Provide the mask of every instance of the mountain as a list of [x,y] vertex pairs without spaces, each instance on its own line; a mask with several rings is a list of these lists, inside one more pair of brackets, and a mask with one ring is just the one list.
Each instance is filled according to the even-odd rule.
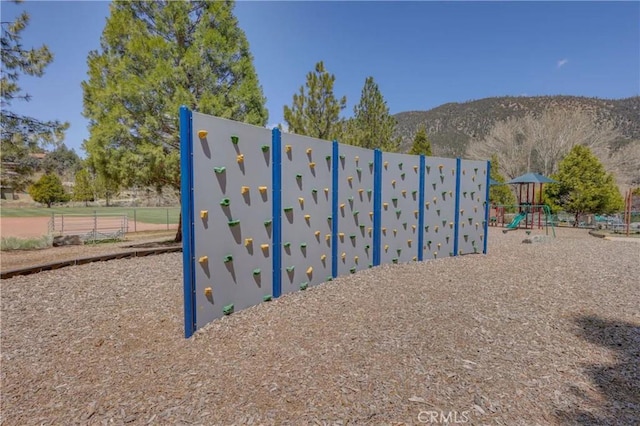
[[551,108],[560,108],[570,110],[581,110],[594,113],[596,122],[612,122],[619,131],[625,140],[640,140],[640,96],[615,100],[569,96],[542,96],[538,97],[494,97],[460,103],[448,103],[427,111],[414,111],[402,112],[394,115],[397,121],[396,134],[402,141],[400,152],[407,152],[410,148],[416,131],[419,125],[424,123],[436,156],[463,156],[467,145],[475,140],[481,140],[490,130],[495,123],[512,117],[519,118],[530,112],[536,116]]

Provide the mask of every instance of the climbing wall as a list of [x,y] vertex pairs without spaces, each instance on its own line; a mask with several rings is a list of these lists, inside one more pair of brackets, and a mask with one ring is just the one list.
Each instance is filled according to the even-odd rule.
[[455,200],[457,163],[456,159],[432,157],[425,157],[425,181],[424,192],[425,206],[424,215],[423,260],[445,257],[453,255],[454,249],[455,227],[456,221]]
[[271,131],[265,129],[205,115],[193,112],[193,119],[193,242],[195,262],[194,269],[194,290],[196,329],[221,316],[259,303],[272,295],[272,275],[271,242],[272,223],[271,176]]
[[332,278],[332,257],[331,253],[332,235],[332,142],[291,134],[282,134],[282,170],[281,174],[282,190],[282,294],[307,288],[308,286],[318,284]]
[[461,174],[459,204],[458,252],[458,254],[481,253],[483,250],[483,243],[485,236],[485,216],[487,181],[487,161],[481,161],[461,160]]
[[418,246],[418,221],[419,213],[418,208],[419,157],[410,155],[393,153],[382,153],[382,199],[381,222],[381,253],[380,257],[381,263],[399,263],[417,260]]
[[338,183],[338,254],[337,258],[338,268],[337,275],[343,275],[370,267],[373,263],[373,211],[374,165],[374,151],[362,148],[339,144]]

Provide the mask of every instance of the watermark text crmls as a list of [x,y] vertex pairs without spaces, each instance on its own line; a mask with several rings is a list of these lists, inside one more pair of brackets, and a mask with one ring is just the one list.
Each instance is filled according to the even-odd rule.
[[448,411],[428,410],[420,411],[418,415],[418,422],[426,424],[462,424],[470,421],[469,411]]

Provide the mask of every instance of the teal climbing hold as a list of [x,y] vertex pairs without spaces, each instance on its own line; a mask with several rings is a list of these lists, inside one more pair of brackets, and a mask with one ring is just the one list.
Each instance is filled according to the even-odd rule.
[[272,299],[272,295],[270,294],[268,294],[263,296],[263,301],[266,302],[271,301]]
[[233,313],[234,311],[234,305],[232,304],[230,304],[223,307],[223,314],[225,315],[229,315]]
[[228,225],[231,227],[232,227],[236,226],[240,224],[240,220],[231,220],[233,221],[228,221]]
[[233,260],[233,256],[231,255],[226,255],[223,260],[225,264],[226,263],[234,261]]
[[353,234],[348,237],[353,240],[357,237],[355,236],[357,235]]
[[253,270],[253,275],[256,276],[261,274],[261,270],[258,268],[257,268]]
[[311,192],[314,194],[315,194],[319,191],[317,189],[313,188]]
[[295,266],[288,266],[287,268],[286,266],[286,271],[289,272],[293,272],[295,268]]
[[225,206],[229,206],[230,202],[230,199],[226,198],[224,198],[220,201],[220,205]]
[[301,291],[302,290],[306,290],[308,287],[309,283],[308,282],[304,282],[302,283],[301,283],[299,287]]
[[357,216],[359,214],[359,210],[358,212],[357,210],[353,212],[353,216]]
[[331,276],[327,276],[326,279],[326,281],[332,281],[333,279],[333,277]]
[[220,174],[225,172],[226,168],[226,167],[221,166],[223,167],[214,167],[214,171],[216,174]]
[[265,221],[264,222],[264,226],[266,227],[271,226],[272,222],[271,220],[267,220]]
[[300,246],[300,248],[306,248],[307,246],[307,244],[305,243],[301,243]]
[[291,243],[289,242],[285,242],[284,241],[283,246],[286,248],[290,247]]

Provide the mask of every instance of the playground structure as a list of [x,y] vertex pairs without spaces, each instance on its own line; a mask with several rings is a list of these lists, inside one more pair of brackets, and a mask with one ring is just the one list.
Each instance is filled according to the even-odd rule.
[[[543,203],[542,197],[543,191],[543,185],[546,183],[556,183],[554,180],[537,173],[528,173],[513,179],[505,184],[509,184],[518,185],[518,204],[514,206],[492,206],[490,210],[490,221],[491,225],[504,227],[503,233],[518,229],[526,229],[529,234],[532,229],[544,229],[548,235],[550,227],[555,237],[555,232],[551,214],[549,207]],[[506,210],[515,210],[517,213],[508,224],[506,218]],[[490,185],[497,185],[501,183],[493,181]]]
[[303,290],[342,275],[386,263],[398,263],[485,252],[487,248],[489,162],[387,153],[266,129],[192,112],[183,106],[180,112],[181,146],[185,336],[215,319],[293,291]]

